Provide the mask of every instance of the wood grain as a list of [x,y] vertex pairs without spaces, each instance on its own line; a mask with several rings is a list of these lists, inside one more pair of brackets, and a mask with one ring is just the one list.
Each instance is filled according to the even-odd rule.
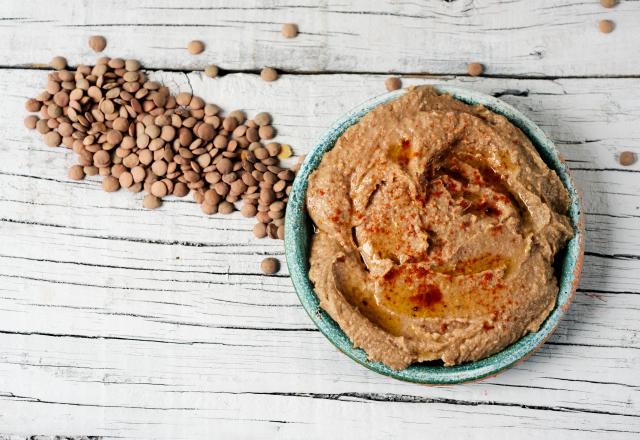
[[[107,55],[139,57],[147,67],[183,70],[201,69],[212,62],[227,70],[253,71],[269,66],[290,72],[392,72],[446,74],[465,74],[468,62],[484,62],[487,75],[554,76],[640,75],[640,48],[637,31],[640,9],[635,1],[623,1],[614,9],[603,9],[597,0],[546,0],[524,1],[478,0],[381,1],[291,0],[266,1],[200,0],[118,0],[109,2],[65,0],[61,1],[36,0],[27,2],[5,1],[0,4],[0,66],[20,66],[47,63],[54,54],[67,56],[71,63],[88,63],[93,57],[86,40],[96,33],[108,38]],[[184,48],[191,39],[202,39],[208,50],[200,56],[190,56]],[[286,39],[279,34],[283,22],[296,22],[301,34],[295,39]],[[598,31],[598,20],[612,19],[616,25],[614,32],[605,35]]]
[[[640,433],[640,382],[636,371],[640,358],[640,246],[639,165],[621,167],[615,157],[620,150],[636,150],[640,133],[640,79],[523,79],[454,77],[404,78],[405,85],[439,82],[464,86],[498,96],[522,110],[555,139],[584,193],[588,238],[584,272],[577,299],[552,339],[531,359],[496,378],[465,386],[427,388],[386,379],[348,360],[325,340],[301,309],[285,269],[275,277],[261,275],[258,262],[267,254],[283,258],[282,242],[251,238],[252,221],[238,215],[205,217],[191,200],[168,199],[159,211],[144,211],[139,194],[102,192],[96,179],[73,182],[65,176],[74,154],[62,148],[50,149],[21,125],[24,100],[41,89],[47,72],[30,69],[0,69],[1,120],[0,172],[0,430],[16,433],[81,433],[109,437],[191,439],[199,436],[308,438],[410,435],[420,432],[466,436],[485,434],[547,438],[550,429],[566,438],[629,438]],[[324,129],[343,112],[384,90],[384,76],[353,74],[285,75],[275,83],[263,83],[253,74],[230,74],[212,81],[199,73],[157,72],[153,76],[176,90],[191,90],[229,111],[241,107],[251,115],[262,110],[272,112],[280,141],[290,143],[298,155],[308,152]]]

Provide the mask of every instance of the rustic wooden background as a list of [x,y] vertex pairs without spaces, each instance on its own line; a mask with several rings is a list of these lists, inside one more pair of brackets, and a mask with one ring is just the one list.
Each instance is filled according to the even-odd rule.
[[[0,364],[0,431],[19,439],[32,434],[96,435],[108,438],[410,438],[444,434],[458,438],[639,438],[640,426],[640,164],[622,167],[616,159],[622,150],[640,151],[640,2],[628,0],[604,10],[597,0],[450,0],[446,1],[182,0],[54,1],[0,2]],[[307,153],[323,130],[346,110],[383,91],[388,72],[401,73],[404,84],[446,83],[465,86],[498,96],[524,112],[549,134],[571,166],[584,195],[588,237],[582,281],[574,303],[554,336],[529,360],[502,375],[478,383],[445,387],[426,387],[399,382],[372,373],[337,352],[314,327],[299,304],[285,269],[272,278],[260,274],[259,263],[266,254],[284,258],[282,241],[253,239],[252,222],[238,215],[205,217],[191,200],[168,200],[159,211],[145,211],[139,194],[102,192],[98,180],[70,181],[65,172],[74,160],[69,150],[48,148],[22,125],[25,99],[38,93],[46,81],[48,59],[61,53],[74,65],[96,60],[86,41],[94,33],[108,37],[107,55],[138,58],[173,90],[190,90],[229,110],[271,111],[282,142],[290,143],[297,154]],[[261,82],[255,73],[266,64],[284,72],[276,83]],[[484,62],[488,74],[481,79],[465,76],[467,61]],[[298,22],[301,34],[288,41],[279,35],[282,22]],[[191,57],[183,47],[194,38],[207,43],[206,53]],[[226,75],[214,80],[204,77],[200,69],[211,62],[220,65]],[[597,22],[605,17],[617,23],[613,34],[599,34]]]

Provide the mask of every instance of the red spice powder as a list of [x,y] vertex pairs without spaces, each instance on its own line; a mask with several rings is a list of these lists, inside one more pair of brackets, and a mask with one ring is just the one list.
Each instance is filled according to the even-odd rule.
[[429,307],[441,301],[442,301],[442,293],[438,287],[434,285],[421,285],[418,289],[418,293],[410,297],[410,301],[417,305],[421,307]]

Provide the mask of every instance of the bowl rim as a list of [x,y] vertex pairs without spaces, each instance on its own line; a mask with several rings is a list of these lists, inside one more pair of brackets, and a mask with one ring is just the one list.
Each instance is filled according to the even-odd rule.
[[429,84],[440,93],[446,93],[467,104],[481,104],[492,111],[502,115],[524,132],[545,162],[559,177],[569,193],[570,201],[568,214],[575,235],[565,246],[565,253],[558,279],[559,290],[555,306],[537,332],[529,333],[501,351],[483,359],[449,367],[414,364],[402,370],[394,370],[380,362],[369,361],[365,350],[354,348],[351,341],[336,322],[319,306],[319,301],[308,275],[308,249],[310,240],[302,241],[302,231],[309,227],[306,205],[306,193],[309,175],[317,168],[324,154],[332,148],[339,137],[366,114],[379,105],[393,101],[406,93],[408,89],[402,89],[377,96],[362,103],[340,117],[320,138],[314,147],[307,155],[294,180],[287,207],[285,221],[285,253],[287,264],[294,288],[303,307],[321,333],[344,354],[372,371],[404,381],[422,384],[443,385],[476,381],[493,376],[523,361],[541,347],[552,334],[569,307],[575,295],[579,281],[584,257],[584,216],[581,196],[566,164],[559,154],[554,144],[535,123],[511,105],[495,97],[479,92],[455,86],[436,84]]

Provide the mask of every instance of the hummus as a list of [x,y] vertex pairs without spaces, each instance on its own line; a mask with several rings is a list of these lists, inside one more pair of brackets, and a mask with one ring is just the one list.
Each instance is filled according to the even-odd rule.
[[553,265],[554,257],[573,233],[566,213],[569,195],[556,174],[547,167],[527,137],[506,119],[481,106],[470,106],[428,87],[413,88],[397,100],[377,107],[344,133],[310,177],[306,200],[308,211],[317,228],[310,254],[310,276],[323,309],[336,321],[356,346],[364,349],[371,360],[380,361],[394,369],[402,369],[415,362],[442,360],[446,366],[477,360],[500,351],[529,332],[536,331],[554,307],[558,290]]

